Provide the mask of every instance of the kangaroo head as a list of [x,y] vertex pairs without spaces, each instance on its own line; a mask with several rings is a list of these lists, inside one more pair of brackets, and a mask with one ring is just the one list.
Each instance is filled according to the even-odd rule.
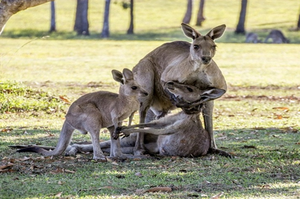
[[183,84],[175,82],[168,82],[166,85],[166,90],[170,95],[171,93],[173,99],[182,99],[186,102],[189,103],[199,100],[203,91],[198,89],[197,87],[190,85]]
[[225,24],[216,27],[211,30],[205,35],[203,36],[197,31],[195,29],[184,23],[181,24],[183,31],[185,35],[193,40],[191,45],[190,50],[191,59],[199,63],[207,65],[211,63],[211,61],[215,54],[216,50],[216,45],[214,41],[216,39],[222,36],[225,30],[226,26]]
[[166,92],[169,93],[171,99],[180,107],[181,105],[185,106],[191,103],[195,102],[200,101],[203,103],[207,101],[221,97],[226,91],[222,89],[213,88],[209,88],[204,90],[201,90],[195,86],[183,84],[176,82],[167,82],[166,85]]
[[141,87],[134,79],[132,71],[126,68],[122,70],[124,71],[122,72],[121,72],[117,70],[112,70],[112,73],[114,80],[120,83],[121,83],[119,92],[124,95],[127,96],[140,97],[147,96],[148,94],[146,91],[141,88]]

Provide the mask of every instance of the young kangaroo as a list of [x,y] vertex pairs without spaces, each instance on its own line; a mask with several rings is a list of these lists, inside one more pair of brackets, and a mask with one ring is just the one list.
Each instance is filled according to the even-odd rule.
[[[211,94],[202,95],[201,99],[195,100],[195,102],[189,103],[180,102],[181,107],[186,113],[191,114],[196,113],[201,111],[201,104],[205,104],[202,110],[204,120],[205,128],[209,133],[211,142],[210,146],[217,149],[213,134],[213,123],[212,119],[213,109],[213,100],[219,98],[226,92],[227,88],[226,82],[218,66],[212,59],[215,55],[216,47],[214,40],[221,37],[226,27],[225,25],[218,26],[209,31],[206,35],[202,35],[187,24],[182,23],[182,29],[185,35],[192,39],[192,43],[181,41],[166,43],[155,49],[144,57],[133,69],[133,72],[137,82],[144,88],[149,95],[141,100],[140,115],[140,124],[149,121],[150,109],[158,118],[162,117],[178,105],[168,94],[165,90],[165,86],[168,81],[177,82],[195,86],[201,90],[214,89],[219,89],[218,95],[209,95]],[[135,155],[143,154],[144,150],[144,134],[139,133],[135,146]]]
[[273,43],[278,43],[276,44],[283,43],[289,43],[289,41],[280,30],[275,29],[273,30],[272,30],[266,38],[264,42],[267,43],[269,39],[272,39]]
[[[117,127],[121,125],[123,120],[130,117],[129,124],[131,121],[134,113],[138,110],[139,106],[138,97],[142,98],[148,94],[134,81],[133,73],[128,69],[124,69],[122,73],[116,70],[112,70],[112,74],[115,81],[120,82],[119,94],[105,91],[100,91],[84,95],[75,101],[70,107],[66,115],[65,121],[63,125],[57,145],[53,151],[48,151],[38,147],[32,147],[19,150],[17,152],[35,152],[45,156],[54,156],[62,154],[66,149],[71,139],[74,130],[76,129],[85,135],[88,131],[91,137],[93,149],[93,159],[98,159],[103,161],[107,160],[101,149],[99,143],[99,134],[101,128],[107,128],[112,136]],[[124,158],[127,156],[120,151],[120,141],[111,138],[111,145],[110,156],[113,157]]]

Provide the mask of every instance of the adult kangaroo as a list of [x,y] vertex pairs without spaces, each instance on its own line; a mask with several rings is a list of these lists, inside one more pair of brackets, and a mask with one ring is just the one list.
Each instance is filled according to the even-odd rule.
[[[138,84],[142,86],[149,95],[140,100],[141,104],[139,112],[140,116],[140,123],[144,123],[151,120],[151,111],[158,118],[165,116],[169,110],[174,109],[177,105],[182,108],[185,113],[192,114],[202,111],[205,127],[209,134],[211,142],[210,145],[211,148],[217,148],[214,138],[213,131],[213,123],[212,119],[214,102],[212,100],[219,98],[226,92],[227,88],[226,82],[218,66],[213,60],[216,50],[216,45],[214,40],[222,36],[225,30],[226,26],[222,25],[216,27],[209,31],[206,35],[202,35],[193,28],[186,24],[182,23],[182,29],[185,35],[192,39],[192,43],[181,41],[176,41],[164,44],[155,49],[144,57],[132,70]],[[212,95],[208,93],[202,96],[199,100],[195,99],[195,102],[186,102],[182,101],[178,103],[178,99],[173,99],[165,90],[165,86],[167,82],[176,82],[195,86],[201,90],[218,89],[218,95]],[[144,134],[139,132],[135,146],[135,155],[140,155],[144,153]],[[199,108],[203,105],[203,109]]]
[[[107,128],[112,136],[117,127],[122,125],[123,120],[129,117],[129,122],[130,124],[134,113],[138,110],[139,106],[138,97],[146,96],[147,94],[134,80],[132,71],[124,68],[123,73],[116,70],[112,70],[112,73],[114,80],[120,83],[119,94],[106,91],[100,91],[84,95],[72,103],[66,115],[65,121],[63,125],[57,145],[53,151],[48,151],[39,147],[31,147],[18,150],[18,152],[35,152],[45,156],[56,156],[62,154],[68,146],[75,128],[85,135],[88,131],[92,139],[93,159],[105,161],[106,157],[100,147],[99,140],[100,128]],[[119,139],[111,139],[110,157],[126,158],[129,157],[121,152]]]

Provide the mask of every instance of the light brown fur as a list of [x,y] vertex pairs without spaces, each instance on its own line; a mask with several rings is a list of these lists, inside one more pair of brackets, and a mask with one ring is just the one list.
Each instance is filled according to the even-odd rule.
[[[207,131],[202,126],[200,119],[199,113],[187,115],[183,111],[176,114],[166,116],[148,123],[134,125],[126,127],[127,126],[118,127],[116,132],[113,136],[117,138],[119,134],[128,136],[121,140],[121,148],[124,153],[133,153],[134,144],[137,136],[136,132],[141,132],[145,133],[145,148],[148,153],[153,154],[157,154],[169,156],[196,157],[206,155],[210,147],[210,137]],[[183,99],[187,102],[191,102],[196,99],[200,99],[202,94],[209,93],[212,95],[218,95],[218,90],[214,89],[202,91],[195,87],[176,83],[168,83],[166,89],[170,94]],[[68,148],[74,154],[79,151],[84,152],[91,152],[92,148],[91,145],[74,144]],[[111,146],[111,141],[100,142],[102,150],[109,151]],[[223,155],[228,156],[228,154],[218,150],[212,151]]]
[[[116,70],[112,70],[113,77],[116,81],[121,83],[120,85],[119,94],[106,91],[101,91],[84,95],[75,101],[70,107],[66,115],[66,119],[63,125],[57,145],[53,151],[48,151],[38,147],[27,148],[19,150],[19,152],[36,152],[41,154],[44,156],[56,156],[62,154],[66,149],[71,139],[74,130],[76,129],[85,135],[88,131],[92,139],[93,159],[98,159],[103,161],[107,160],[101,149],[99,143],[99,134],[101,128],[108,128],[111,134],[112,135],[117,127],[121,125],[123,120],[129,117],[131,122],[134,112],[138,111],[139,105],[137,98],[146,96],[148,94],[133,80],[133,73],[128,69],[124,69],[122,73]],[[112,146],[110,152],[110,157],[126,158],[127,156],[121,152],[119,139],[111,139]]]
[[[172,81],[195,86],[202,90],[214,88],[220,90],[219,96],[203,95],[201,99],[196,100],[192,103],[179,102],[182,108],[187,114],[199,113],[201,104],[205,104],[202,112],[204,117],[205,129],[209,132],[211,139],[211,147],[217,148],[213,135],[213,123],[212,119],[213,107],[213,100],[220,97],[226,92],[227,88],[226,82],[220,70],[217,65],[212,59],[215,54],[216,47],[214,40],[222,36],[225,29],[225,25],[219,26],[213,29],[203,36],[194,29],[186,24],[182,24],[183,31],[187,37],[192,38],[192,43],[181,41],[177,41],[164,44],[148,54],[132,69],[137,82],[144,88],[149,95],[141,100],[140,115],[140,124],[150,120],[149,113],[149,108],[158,118],[162,117],[177,106],[176,102],[165,92],[165,83]],[[144,154],[144,135],[140,132],[135,145],[135,155]]]

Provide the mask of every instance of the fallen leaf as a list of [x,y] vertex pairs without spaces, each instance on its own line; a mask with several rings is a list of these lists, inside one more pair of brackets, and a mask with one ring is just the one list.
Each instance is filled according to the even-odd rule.
[[72,173],[72,174],[76,172],[71,170],[65,169],[65,171],[64,169],[65,173]]
[[170,192],[173,190],[169,187],[154,187],[152,188],[151,188],[145,191],[146,192]]
[[284,116],[275,114],[275,119],[282,119],[283,117]]
[[63,96],[59,96],[60,99],[66,103],[70,104],[71,103],[67,98]]
[[145,191],[142,189],[137,189],[135,193],[139,195],[143,194]]
[[99,189],[114,189],[114,187],[112,186],[104,186]]
[[8,164],[0,166],[0,172],[6,172],[10,170],[13,166],[15,164],[9,163]]
[[55,197],[56,197],[60,198],[63,192],[60,192],[56,194]]
[[0,132],[9,132],[13,130],[12,128],[5,128],[0,130],[2,131]]
[[143,175],[139,172],[135,173],[135,176],[142,177]]
[[273,107],[273,109],[280,110],[288,111],[290,109],[287,107]]
[[61,181],[58,181],[59,186],[60,185],[65,184]]
[[225,193],[223,192],[220,193],[216,195],[211,197],[210,199],[218,199]]

